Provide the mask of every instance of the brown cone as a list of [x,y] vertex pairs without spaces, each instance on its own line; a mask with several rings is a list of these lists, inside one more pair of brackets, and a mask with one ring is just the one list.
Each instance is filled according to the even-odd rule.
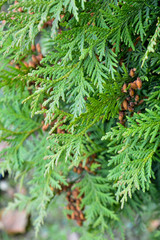
[[131,88],[129,91],[129,94],[133,99],[134,95],[134,90]]
[[41,48],[39,43],[37,43],[36,46],[37,52],[40,53],[41,53]]
[[136,95],[135,97],[135,101],[138,102],[139,100],[139,95]]
[[126,93],[127,92],[126,87],[127,89],[127,84],[125,82],[122,88],[122,92]]
[[135,73],[134,69],[131,69],[129,75],[133,78],[135,75]]
[[37,50],[36,49],[35,45],[31,45],[31,49],[33,52]]
[[137,89],[138,88],[136,82],[135,81],[132,83],[130,83],[131,88],[133,89]]
[[138,89],[141,89],[142,87],[142,82],[140,78],[138,77],[136,81],[136,83],[138,87]]
[[126,111],[128,108],[128,103],[126,99],[122,102],[123,109],[124,108]]

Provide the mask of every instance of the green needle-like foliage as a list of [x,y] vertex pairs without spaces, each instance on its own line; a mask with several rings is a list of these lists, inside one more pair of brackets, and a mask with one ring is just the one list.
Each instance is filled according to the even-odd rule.
[[[14,178],[27,188],[27,195],[17,194],[13,202],[9,204],[9,208],[16,208],[25,209],[31,214],[37,235],[46,215],[50,202],[58,202],[58,194],[66,188],[71,192],[78,188],[80,203],[78,212],[84,211],[83,221],[84,225],[77,230],[81,236],[80,240],[100,240],[109,239],[120,234],[122,239],[125,239],[125,228],[126,215],[130,215],[133,222],[135,215],[143,225],[146,210],[151,209],[151,213],[159,214],[160,208],[158,202],[159,197],[160,151],[160,66],[160,46],[159,42],[160,32],[160,3],[156,0],[128,0],[124,1],[82,0],[21,0],[17,1],[3,0],[0,4],[0,115],[0,139],[8,144],[7,148],[3,149],[0,154],[0,171],[3,175],[7,170],[10,176]],[[81,169],[78,173],[76,169]]]

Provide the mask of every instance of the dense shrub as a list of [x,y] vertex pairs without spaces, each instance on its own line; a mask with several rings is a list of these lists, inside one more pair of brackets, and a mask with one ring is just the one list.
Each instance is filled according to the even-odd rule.
[[16,194],[14,203],[9,204],[13,208],[26,208],[33,218],[37,234],[46,214],[47,208],[51,201],[58,201],[58,195],[63,192],[66,196],[66,216],[70,219],[76,220],[77,224],[81,226],[82,239],[107,239],[107,234],[114,238],[115,229],[125,240],[124,219],[137,216],[139,223],[145,221],[142,217],[146,210],[151,209],[153,219],[158,216],[160,208],[159,204],[160,146],[160,80],[159,76],[160,50],[159,40],[160,34],[160,5],[158,0],[125,1],[81,0],[22,0],[16,1],[8,0],[2,0],[0,4],[1,8],[0,49],[0,85],[1,89],[0,104],[0,139],[8,143],[8,147],[1,152],[0,156],[3,160],[0,164],[1,173],[8,170],[9,174],[22,184],[27,185],[28,195]]

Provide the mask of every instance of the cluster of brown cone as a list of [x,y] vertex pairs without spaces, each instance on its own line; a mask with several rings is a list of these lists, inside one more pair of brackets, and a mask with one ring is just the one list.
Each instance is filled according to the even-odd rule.
[[84,167],[82,161],[79,163],[78,167],[74,167],[73,170],[75,173],[80,174],[85,170],[86,171],[93,174],[95,172],[91,171],[91,166],[93,163],[97,163],[95,162],[96,154],[95,154],[91,155],[91,156],[87,158],[85,165]]
[[[85,195],[81,195],[80,197],[80,190],[77,186],[75,189],[74,185],[77,181],[78,180],[74,181],[76,182],[70,183],[66,186],[65,185],[61,185],[61,189],[56,190],[56,194],[60,195],[62,192],[66,192],[66,199],[68,202],[66,209],[72,212],[67,214],[67,218],[70,219],[75,220],[79,226],[82,226],[84,221],[87,219],[85,219],[84,210],[84,206],[82,209],[81,206],[82,200],[84,196]],[[83,171],[86,171],[93,174],[95,173],[92,171],[91,170],[91,165],[94,163],[96,163],[95,158],[96,160],[96,154],[94,154],[89,157],[88,157],[84,167],[83,168],[82,160],[80,163],[78,167],[75,167],[74,166],[73,171],[79,174],[83,173]],[[51,186],[51,190],[53,191],[54,190]]]
[[[84,221],[85,221],[85,217],[83,212],[84,208],[82,209],[81,210],[80,206],[82,199],[85,196],[78,197],[80,193],[79,189],[77,188],[75,188],[72,192],[70,191],[67,192],[66,200],[67,199],[69,203],[67,206],[67,209],[73,211],[71,215],[69,214],[67,215],[68,219],[72,219],[76,220],[78,225],[81,226],[82,226]],[[93,174],[95,173],[92,171],[91,170],[91,166],[93,163],[97,163],[95,162],[96,154],[94,154],[89,157],[88,157],[86,161],[85,166],[83,166],[82,160],[79,164],[78,167],[74,167],[73,170],[74,172],[78,174],[82,174],[84,170],[85,171],[86,171]]]
[[[122,92],[125,93],[129,93],[128,95],[123,101],[121,105],[121,111],[119,111],[119,120],[122,125],[125,125],[125,121],[124,118],[128,111],[132,113],[133,115],[134,111],[134,107],[143,103],[144,100],[142,98],[140,101],[140,97],[136,91],[141,89],[142,87],[142,82],[140,78],[138,76],[137,79],[135,81],[131,82],[128,84],[124,83],[122,88]],[[136,69],[131,69],[130,72],[130,76],[133,77],[135,76],[135,73]]]
[[75,188],[72,190],[67,191],[67,193],[66,200],[68,201],[67,210],[71,210],[72,212],[71,214],[67,214],[67,218],[69,219],[76,220],[77,224],[80,226],[82,226],[84,221],[85,221],[85,217],[83,212],[84,208],[82,210],[80,206],[82,201],[83,196],[81,197],[79,197],[80,192],[78,188]]
[[[37,43],[35,47],[35,45],[32,45],[31,48],[32,52],[36,53],[32,55],[32,59],[28,62],[27,62],[23,60],[23,64],[28,68],[36,68],[39,64],[40,66],[41,59],[42,61],[43,56],[41,52],[41,48],[39,43]],[[21,68],[20,64],[16,64],[15,67],[16,69],[20,69]]]
[[[80,226],[82,226],[84,221],[85,221],[85,217],[83,212],[84,210],[84,208],[81,209],[80,204],[81,206],[83,196],[79,196],[80,192],[79,188],[75,187],[77,188],[72,189],[74,183],[69,183],[68,186],[62,185],[61,186],[61,190],[56,190],[56,194],[60,195],[62,192],[66,192],[66,199],[68,202],[66,209],[72,211],[70,214],[67,214],[67,218],[69,219],[76,220],[77,224]],[[52,192],[54,189],[51,188]]]
[[41,48],[39,43],[37,43],[36,46],[34,45],[31,46],[31,50],[34,52],[37,52],[37,55],[35,54],[32,55],[32,60],[29,61],[29,63],[25,62],[24,63],[25,66],[27,67],[36,68],[38,64],[39,66],[40,64],[40,63],[43,58],[43,56],[41,52]]

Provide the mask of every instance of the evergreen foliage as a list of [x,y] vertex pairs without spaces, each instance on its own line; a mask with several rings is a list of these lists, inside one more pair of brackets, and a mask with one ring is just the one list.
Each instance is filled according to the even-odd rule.
[[[17,1],[7,0],[2,0],[0,4],[1,9],[0,16],[1,23],[0,30],[0,108],[0,140],[8,143],[8,147],[0,152],[0,172],[8,171],[10,175],[23,184],[27,185],[27,195],[16,194],[14,202],[10,203],[9,208],[15,208],[26,209],[31,214],[37,234],[47,213],[47,208],[51,201],[58,202],[58,193],[65,188],[79,189],[80,207],[85,213],[84,226],[77,230],[81,233],[81,240],[114,238],[116,229],[121,234],[121,238],[125,239],[123,220],[127,215],[136,216],[141,216],[152,202],[158,207],[153,211],[160,211],[158,200],[160,198],[159,190],[160,132],[160,81],[159,77],[160,47],[159,43],[160,31],[160,3],[156,0],[127,1],[79,0],[21,0]],[[74,168],[84,169],[78,175]]]

